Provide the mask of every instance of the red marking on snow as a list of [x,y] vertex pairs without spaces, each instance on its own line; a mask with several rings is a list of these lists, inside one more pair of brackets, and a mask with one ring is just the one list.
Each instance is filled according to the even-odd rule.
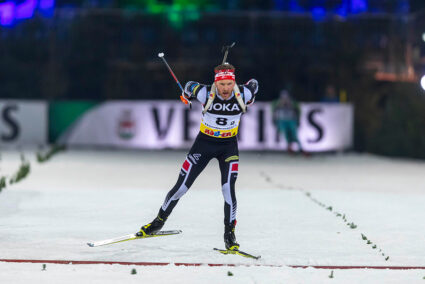
[[238,170],[238,163],[233,163],[231,169],[232,172],[237,172]]
[[165,266],[169,265],[182,266],[209,266],[213,267],[222,266],[229,266],[233,267],[242,266],[278,267],[305,268],[328,269],[377,269],[400,270],[407,270],[416,269],[425,270],[425,266],[335,266],[329,265],[325,266],[311,265],[283,265],[261,264],[254,264],[256,263],[249,264],[205,263],[181,263],[159,262],[134,262],[112,261],[88,261],[66,260],[46,260],[24,259],[0,259],[0,262],[17,263],[39,263],[48,264],[46,263],[55,264],[72,264],[76,265],[93,264],[109,264],[145,266]]
[[190,162],[189,164],[188,160],[185,160],[182,167],[184,171],[185,170],[187,172],[188,172],[190,167]]

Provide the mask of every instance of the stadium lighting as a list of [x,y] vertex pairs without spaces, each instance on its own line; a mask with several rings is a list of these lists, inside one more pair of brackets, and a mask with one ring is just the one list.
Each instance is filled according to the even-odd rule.
[[425,43],[425,31],[422,35],[422,39]]
[[422,77],[420,83],[423,90],[425,91],[425,75],[423,76]]

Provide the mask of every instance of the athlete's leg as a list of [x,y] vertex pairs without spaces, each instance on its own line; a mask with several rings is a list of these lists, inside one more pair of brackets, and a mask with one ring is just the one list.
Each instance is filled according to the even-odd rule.
[[236,219],[237,202],[235,192],[235,185],[237,177],[238,171],[239,159],[239,155],[237,146],[237,142],[235,142],[235,145],[229,146],[226,152],[218,157],[221,174],[222,191],[224,199],[224,223],[226,224],[230,223]]
[[181,197],[185,194],[198,176],[206,166],[211,159],[210,148],[204,141],[205,140],[196,139],[183,164],[177,181],[175,185],[168,193],[162,206],[161,207],[157,216],[152,222],[141,227],[141,228],[137,235],[142,236],[154,233],[160,230],[176,205]]
[[224,222],[225,226],[224,235],[224,239],[225,245],[227,249],[238,249],[239,245],[236,241],[235,233],[237,202],[235,192],[235,183],[237,178],[239,161],[237,143],[235,140],[234,144],[229,145],[226,149],[223,154],[217,157],[220,167],[222,183],[222,191],[225,202],[224,203]]
[[160,210],[159,215],[160,217],[165,219],[169,216],[179,200],[187,191],[191,186],[200,173],[202,172],[212,158],[211,156],[209,147],[205,144],[203,140],[196,140],[194,144],[188,154],[183,164],[177,181],[173,188],[169,191]]

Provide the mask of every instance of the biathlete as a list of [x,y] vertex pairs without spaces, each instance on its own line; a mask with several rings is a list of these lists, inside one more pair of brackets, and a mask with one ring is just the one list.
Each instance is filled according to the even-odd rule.
[[235,192],[235,184],[238,172],[239,156],[237,138],[238,128],[241,116],[246,111],[246,107],[253,103],[258,89],[258,80],[252,79],[243,85],[237,85],[235,81],[235,68],[230,64],[226,63],[215,67],[215,82],[210,86],[191,81],[187,82],[181,97],[183,102],[187,103],[196,98],[204,107],[199,133],[196,138],[183,164],[176,184],[168,193],[162,205],[156,218],[150,223],[141,227],[138,236],[144,236],[155,233],[161,229],[181,197],[186,193],[200,173],[204,170],[210,160],[214,158],[218,160],[221,173],[222,192],[224,197],[224,241],[227,250],[239,250],[239,245],[236,241],[235,232],[237,203]]

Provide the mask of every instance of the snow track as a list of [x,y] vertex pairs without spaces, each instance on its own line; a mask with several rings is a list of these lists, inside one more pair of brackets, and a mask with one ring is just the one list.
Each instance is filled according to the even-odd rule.
[[[114,283],[146,280],[155,283],[284,283],[321,283],[329,281],[344,283],[423,283],[425,274],[425,228],[421,225],[425,216],[425,163],[420,161],[382,158],[370,155],[320,155],[309,158],[287,156],[280,153],[241,153],[239,175],[236,185],[238,208],[236,235],[242,250],[263,256],[258,261],[230,255],[224,257],[211,249],[223,246],[223,202],[217,161],[211,162],[177,206],[166,223],[165,230],[181,229],[183,234],[169,238],[147,239],[96,248],[87,248],[87,241],[131,233],[154,218],[168,191],[174,185],[186,152],[158,151],[83,151],[71,150],[57,155],[45,164],[36,164],[33,151],[24,153],[31,162],[31,173],[26,179],[3,190],[0,194],[0,283],[42,283],[59,281],[64,283]],[[18,166],[19,152],[2,152],[1,169],[9,174]],[[130,275],[129,266],[144,270],[136,275]],[[328,270],[335,270],[331,280]],[[42,270],[42,264],[47,264],[47,271]],[[235,276],[226,276],[229,269]]]

